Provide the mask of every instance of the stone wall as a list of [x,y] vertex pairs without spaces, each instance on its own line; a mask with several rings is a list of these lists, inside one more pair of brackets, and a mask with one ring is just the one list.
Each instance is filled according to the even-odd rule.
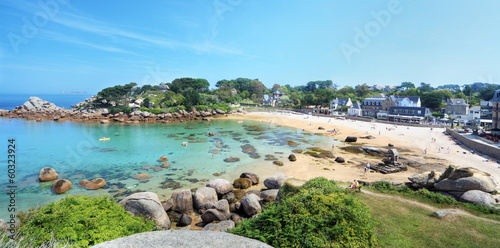
[[467,138],[463,136],[455,131],[448,128],[446,128],[446,132],[463,144],[469,148],[482,154],[488,155],[490,157],[495,159],[500,160],[500,148],[481,143],[475,141]]

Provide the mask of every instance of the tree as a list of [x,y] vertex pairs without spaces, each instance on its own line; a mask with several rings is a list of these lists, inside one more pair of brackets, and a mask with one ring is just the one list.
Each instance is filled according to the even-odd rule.
[[422,94],[421,90],[417,88],[411,88],[409,89],[408,89],[402,93],[402,95],[409,96],[421,96]]
[[434,90],[434,88],[430,86],[430,84],[422,82],[418,88],[421,92],[428,92]]
[[209,82],[205,79],[182,78],[181,78],[171,81],[173,82],[169,85],[168,85],[170,89],[171,90],[176,93],[182,93],[185,91],[190,91],[190,88],[191,89],[199,93],[205,92],[208,91],[209,86]]
[[363,84],[361,85],[357,85],[355,88],[355,92],[358,97],[363,97],[370,93],[370,92],[369,88],[367,84]]
[[399,86],[396,88],[400,91],[404,91],[411,88],[415,88],[415,85],[411,82],[402,82],[400,86]]
[[441,108],[443,97],[442,93],[438,91],[434,91],[430,92],[427,92],[421,95],[421,104],[424,108],[425,107],[432,109],[437,109]]
[[330,102],[332,101],[334,97],[334,93],[332,89],[328,88],[319,88],[314,91],[315,98],[315,103],[316,105],[329,106]]
[[344,96],[344,97],[341,98],[346,98],[345,96],[347,96],[351,94],[355,94],[355,89],[349,86],[346,86],[336,92],[341,96]]
[[494,91],[498,89],[500,89],[500,85],[489,84],[485,84],[487,85],[483,88],[479,90],[479,97],[484,100],[487,101],[491,100],[492,99],[494,95]]

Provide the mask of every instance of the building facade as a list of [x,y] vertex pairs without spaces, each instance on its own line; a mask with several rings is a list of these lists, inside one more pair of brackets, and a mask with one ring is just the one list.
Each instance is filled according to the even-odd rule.
[[492,129],[495,134],[500,134],[500,90],[496,90],[493,97],[490,101],[492,104],[492,110],[491,108],[492,116]]
[[464,99],[448,99],[446,103],[445,112],[445,114],[452,115],[462,116],[463,115],[468,115],[469,105]]

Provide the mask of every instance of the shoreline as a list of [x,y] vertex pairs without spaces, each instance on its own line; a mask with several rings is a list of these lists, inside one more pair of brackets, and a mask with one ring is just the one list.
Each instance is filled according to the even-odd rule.
[[[496,162],[477,154],[473,154],[469,149],[455,144],[451,138],[444,134],[445,128],[438,128],[397,126],[393,124],[345,120],[331,118],[280,112],[251,112],[253,113],[233,114],[223,119],[248,120],[267,122],[331,136],[339,141],[343,141],[348,136],[358,136],[358,143],[368,146],[379,147],[387,147],[389,143],[400,151],[401,156],[430,165],[418,169],[408,166],[408,171],[389,174],[383,174],[374,172],[363,175],[363,169],[366,162],[371,164],[381,162],[379,158],[372,158],[362,155],[346,153],[335,147],[333,151],[334,155],[344,157],[347,163],[341,164],[311,157],[303,154],[298,154],[296,163],[287,160],[282,168],[282,174],[302,180],[307,180],[319,176],[323,176],[330,179],[347,182],[357,179],[372,181],[383,180],[391,180],[409,182],[407,177],[414,174],[434,170],[441,173],[450,165],[461,167],[470,167],[489,174],[499,189],[500,187],[500,165]],[[332,136],[326,131],[333,129],[340,130],[340,134]],[[374,139],[361,139],[359,138],[373,135]],[[294,166],[300,164],[308,164],[305,166]],[[319,130],[320,125],[326,130]]]

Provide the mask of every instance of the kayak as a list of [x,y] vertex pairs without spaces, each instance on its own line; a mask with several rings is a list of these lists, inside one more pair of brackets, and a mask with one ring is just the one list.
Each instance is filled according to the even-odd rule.
[[109,141],[110,139],[111,138],[102,137],[104,138],[100,138],[99,141]]

